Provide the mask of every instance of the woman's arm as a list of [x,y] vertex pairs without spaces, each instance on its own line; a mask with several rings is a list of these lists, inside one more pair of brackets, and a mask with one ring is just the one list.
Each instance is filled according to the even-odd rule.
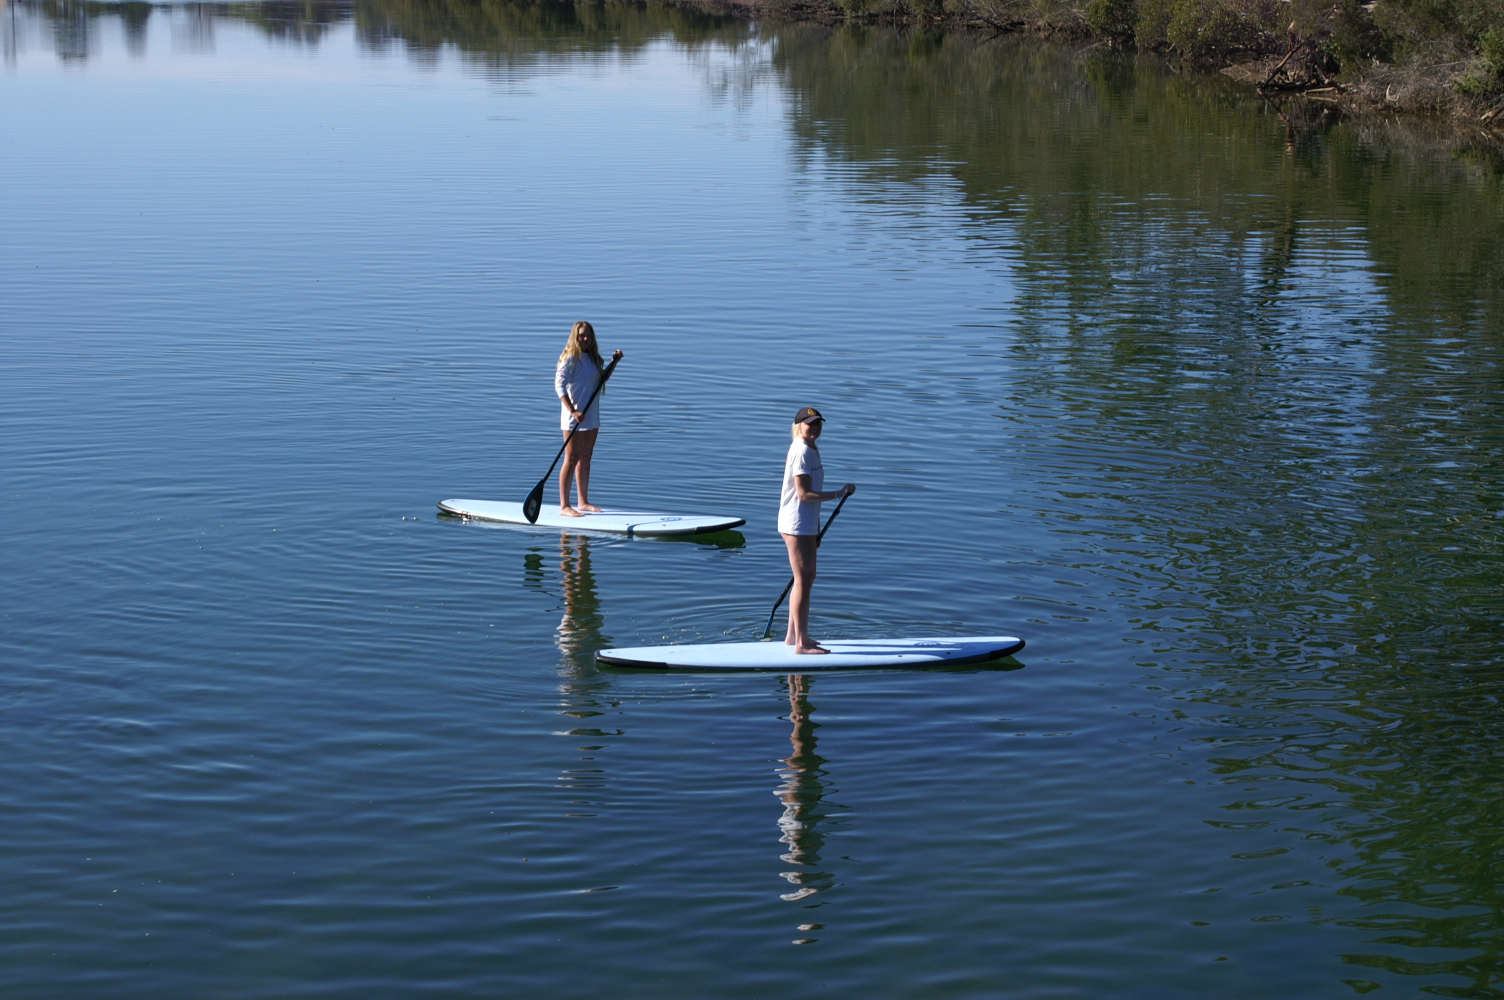
[[571,398],[570,384],[577,373],[578,365],[577,364],[561,364],[557,366],[555,378],[555,390],[561,402],[575,420],[583,420],[584,414],[577,409]]
[[807,474],[801,474],[794,477],[797,499],[801,502],[818,502],[842,498],[855,492],[855,485],[848,483],[836,491],[816,492],[811,489],[811,476]]

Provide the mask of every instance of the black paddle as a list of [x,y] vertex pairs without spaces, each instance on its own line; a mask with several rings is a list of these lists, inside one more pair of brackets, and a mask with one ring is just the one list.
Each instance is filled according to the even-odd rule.
[[[762,641],[769,641],[774,618],[778,609],[791,590],[796,580],[792,576],[789,582],[780,595],[771,611]],[[816,537],[817,548],[823,536],[837,516],[851,494],[847,494],[841,498],[837,506],[818,533]]]
[[[553,472],[574,434],[579,429],[578,424],[583,421],[576,421],[576,427],[570,430],[548,471],[528,495],[523,505],[523,513],[529,524],[536,523],[541,507],[544,489]],[[619,359],[613,358],[600,377],[597,387],[585,405],[579,412],[588,415],[589,408],[611,375]]]

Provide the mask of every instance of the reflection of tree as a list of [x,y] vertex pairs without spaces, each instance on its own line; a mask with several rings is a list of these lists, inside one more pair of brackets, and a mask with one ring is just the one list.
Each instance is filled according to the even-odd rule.
[[201,3],[189,3],[177,8],[178,16],[174,23],[174,43],[186,51],[198,54],[214,53],[215,48],[215,30],[217,22],[224,16],[225,9],[217,5]]
[[146,27],[152,12],[151,4],[134,0],[119,4],[119,15],[122,21],[127,49],[130,55],[135,58],[144,57],[146,50]]
[[1187,309],[1214,308],[1230,339],[1247,331],[1258,290],[1235,287],[1244,264],[1256,275],[1262,255],[1281,253],[1280,238],[1270,239],[1291,217],[1300,228],[1336,222],[1386,277],[1376,294],[1395,312],[1456,327],[1455,335],[1475,340],[1504,325],[1504,245],[1497,222],[1504,213],[1504,173],[1453,156],[1444,144],[1409,140],[1407,133],[1334,126],[1332,116],[1280,116],[1224,79],[1166,73],[1159,61],[1107,55],[1086,56],[1026,39],[983,40],[971,35],[779,26],[768,29],[782,80],[793,98],[793,130],[810,162],[837,160],[876,184],[946,176],[959,184],[965,204],[977,212],[966,230],[984,245],[995,232],[997,263],[1021,283],[1021,304],[1042,307],[1032,318],[1102,333],[1142,324],[1172,342]]
[[[176,5],[182,42],[203,52],[212,49],[215,20],[237,21],[251,25],[275,39],[317,46],[334,25],[353,22],[361,45],[371,49],[403,48],[415,61],[431,62],[447,48],[469,63],[508,78],[552,70],[581,58],[615,61],[640,53],[652,42],[667,39],[690,50],[709,45],[738,45],[755,32],[749,22],[680,6],[522,0],[358,0],[352,3],[305,3],[300,0],[255,0],[242,3],[193,3]],[[39,14],[52,23],[55,52],[63,59],[87,59],[94,21],[108,17],[121,17],[131,53],[144,51],[144,29],[152,5],[140,2],[115,3],[98,0],[20,0],[16,7]]]
[[220,7],[222,16],[254,25],[268,36],[280,41],[315,46],[321,42],[333,26],[349,20],[351,16],[351,7],[345,4],[308,4],[300,0],[259,0],[249,3],[239,3]]
[[85,60],[89,57],[92,23],[94,19],[83,5],[68,3],[53,4],[53,20],[54,50],[59,58],[66,61]]
[[832,875],[812,870],[819,863],[823,837],[817,827],[824,814],[820,803],[825,789],[823,759],[816,751],[818,724],[811,718],[816,707],[808,701],[809,679],[802,675],[790,675],[786,681],[789,693],[792,751],[779,772],[783,782],[775,792],[784,805],[784,811],[778,822],[782,835],[779,840],[789,848],[780,858],[787,863],[801,866],[800,870],[782,873],[797,888],[780,896],[785,900],[798,902],[830,886]]
[[1504,840],[1504,729],[1499,706],[1503,442],[1497,410],[1504,304],[1504,171],[1403,133],[1336,125],[1329,116],[1278,115],[1216,81],[1168,74],[1155,61],[1078,55],[1030,43],[860,30],[774,30],[776,59],[795,101],[794,129],[811,163],[837,161],[870,192],[894,182],[949,178],[971,214],[962,229],[1014,289],[996,350],[1004,376],[995,461],[1031,481],[1054,532],[1078,538],[1095,574],[1123,582],[1118,594],[1158,654],[1204,664],[1181,680],[1203,722],[1225,728],[1208,739],[1232,788],[1218,824],[1300,830],[1309,841],[1330,843],[1340,894],[1363,899],[1374,941],[1414,952],[1343,956],[1347,962],[1413,975],[1460,975],[1467,986],[1425,987],[1451,996],[1504,997],[1504,894],[1494,869]]
[[[1373,952],[1355,949],[1339,957],[1348,964],[1409,976],[1460,977],[1464,983],[1427,991],[1454,997],[1496,998],[1504,994],[1504,892],[1497,875],[1498,856],[1504,844],[1504,785],[1499,766],[1504,750],[1504,720],[1498,719],[1496,694],[1472,689],[1465,669],[1462,684],[1402,653],[1389,663],[1381,656],[1356,654],[1341,658],[1350,717],[1321,719],[1312,711],[1305,724],[1216,740],[1218,769],[1232,788],[1249,789],[1229,802],[1213,823],[1276,824],[1326,848],[1338,894],[1362,901],[1362,916],[1343,916],[1341,925],[1368,930]],[[1286,698],[1291,703],[1284,719],[1313,706],[1280,670],[1266,669],[1239,680],[1219,701],[1269,710]],[[1475,640],[1463,655],[1476,654],[1483,643]],[[1283,683],[1284,699],[1269,697]],[[1497,652],[1487,673],[1498,673]]]
[[642,51],[649,43],[665,38],[690,48],[710,43],[735,44],[751,36],[747,22],[674,6],[557,2],[529,0],[362,0],[353,9],[362,44],[375,49],[399,44],[416,57],[430,59],[443,47],[452,47],[473,65],[482,65],[506,76],[539,71],[585,56],[615,61]]
[[19,54],[18,47],[16,8],[14,4],[10,4],[4,9],[0,11],[0,47],[3,47],[3,58],[6,65],[13,65],[17,63]]

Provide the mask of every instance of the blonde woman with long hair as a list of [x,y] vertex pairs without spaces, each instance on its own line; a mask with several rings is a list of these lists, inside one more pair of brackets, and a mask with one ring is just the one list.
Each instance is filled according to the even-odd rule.
[[[560,514],[577,518],[585,513],[598,513],[602,510],[588,501],[588,494],[591,459],[600,427],[600,394],[596,391],[610,375],[624,353],[619,349],[614,352],[609,366],[603,362],[593,328],[589,322],[580,321],[573,324],[567,343],[557,362],[555,377],[555,393],[561,401],[561,429],[567,441],[559,480]],[[570,505],[571,482],[577,487],[578,507]]]
[[803,407],[796,414],[791,430],[792,441],[786,459],[778,523],[778,528],[786,543],[794,581],[790,594],[788,626],[785,643],[794,646],[797,654],[824,654],[830,652],[809,637],[809,604],[816,568],[821,502],[843,498],[855,492],[855,485],[848,483],[834,491],[823,491],[824,480],[823,465],[816,443],[822,432],[824,418],[814,407]]

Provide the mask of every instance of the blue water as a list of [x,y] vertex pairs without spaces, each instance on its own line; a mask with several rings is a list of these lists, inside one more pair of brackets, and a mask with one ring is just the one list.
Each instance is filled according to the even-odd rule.
[[[1034,43],[978,50],[1015,90],[989,104],[881,31],[778,26],[634,7],[473,5],[463,37],[417,31],[439,12],[403,7],[156,6],[133,35],[123,8],[25,2],[7,7],[0,157],[4,619],[0,984],[23,997],[1283,997],[1500,995],[1499,778],[1500,471],[1497,174],[1476,160],[1335,125],[1294,134],[1234,84],[1109,61],[1138,87],[1101,82],[1075,53]],[[789,569],[774,523],[789,416],[806,403],[824,411],[827,478],[860,485],[823,546],[812,621],[817,637],[1015,633],[1029,646],[1007,669],[745,677],[598,671],[600,647],[756,638]],[[576,318],[627,354],[605,397],[591,496],[599,504],[746,516],[740,532],[671,542],[480,525],[438,515],[447,496],[522,500],[559,446],[552,363]],[[929,73],[957,132],[927,112],[906,123],[852,80]],[[1135,119],[1109,96],[1166,110]]]

